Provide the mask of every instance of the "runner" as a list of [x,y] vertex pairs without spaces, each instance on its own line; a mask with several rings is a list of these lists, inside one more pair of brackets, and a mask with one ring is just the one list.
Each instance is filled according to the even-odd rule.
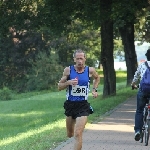
[[82,146],[82,134],[86,124],[87,120],[87,116],[93,112],[93,110],[89,103],[87,102],[88,98],[89,89],[90,81],[90,77],[93,77],[93,85],[92,94],[95,99],[98,95],[97,90],[98,85],[100,81],[100,78],[98,74],[95,69],[96,68],[85,66],[86,56],[85,52],[80,49],[79,49],[74,52],[73,57],[75,63],[76,64],[65,68],[61,79],[58,84],[58,90],[62,90],[66,89],[66,99],[67,99],[64,104],[65,113],[66,117],[66,122],[67,136],[70,138],[74,136],[75,142],[74,146],[74,150],[81,150]]

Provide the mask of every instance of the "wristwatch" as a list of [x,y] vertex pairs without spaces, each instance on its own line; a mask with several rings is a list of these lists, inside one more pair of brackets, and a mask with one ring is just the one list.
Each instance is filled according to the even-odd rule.
[[97,92],[97,89],[95,88],[92,89],[96,91],[94,92]]

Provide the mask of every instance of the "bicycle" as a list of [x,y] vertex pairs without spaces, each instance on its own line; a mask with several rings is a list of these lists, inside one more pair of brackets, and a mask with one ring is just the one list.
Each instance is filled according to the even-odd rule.
[[143,139],[145,136],[145,146],[149,145],[148,144],[150,131],[150,98],[147,98],[148,101],[147,102],[144,108],[143,115],[143,125],[142,129],[141,134],[140,142],[143,143]]
[[[141,133],[140,142],[143,143],[143,139],[145,136],[145,146],[148,146],[149,137],[150,131],[150,97],[147,97],[147,101],[143,111],[143,125]],[[140,87],[138,86],[136,87],[132,86],[132,90],[137,89]]]

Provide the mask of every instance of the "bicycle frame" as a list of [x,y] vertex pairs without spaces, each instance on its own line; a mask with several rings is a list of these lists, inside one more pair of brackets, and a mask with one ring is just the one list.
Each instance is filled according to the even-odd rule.
[[[145,146],[149,145],[148,144],[150,131],[150,97],[148,97],[147,100],[148,101],[145,106],[144,108],[143,115],[143,125],[142,129],[141,134],[140,142],[143,143],[143,137],[145,137]],[[140,88],[138,87],[140,86],[136,86],[132,85],[132,90]]]
[[149,145],[148,144],[149,137],[150,131],[150,98],[148,98],[148,104],[147,102],[144,108],[143,115],[143,126],[141,136],[141,144],[143,142],[143,138],[145,135],[145,146]]

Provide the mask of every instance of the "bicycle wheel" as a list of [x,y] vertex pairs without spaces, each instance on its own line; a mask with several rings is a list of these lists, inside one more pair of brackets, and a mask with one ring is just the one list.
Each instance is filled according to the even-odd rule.
[[147,130],[145,130],[145,146],[149,145],[148,144],[149,136],[149,131]]
[[150,127],[150,120],[148,118],[147,123],[147,124],[145,128],[145,134],[144,132],[145,136],[145,146],[149,145],[148,144],[149,139]]
[[140,143],[143,143],[144,131],[144,130],[143,128],[141,132]]

